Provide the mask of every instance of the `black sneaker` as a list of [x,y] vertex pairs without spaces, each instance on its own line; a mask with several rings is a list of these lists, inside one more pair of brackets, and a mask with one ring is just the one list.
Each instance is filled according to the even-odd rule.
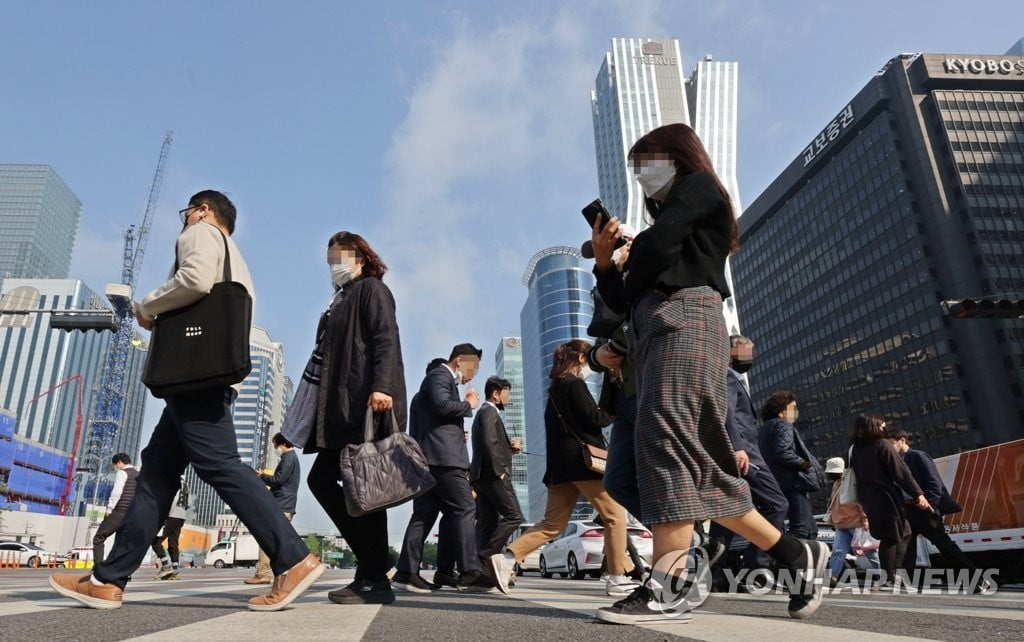
[[329,601],[339,604],[392,604],[395,600],[395,596],[389,581],[375,582],[367,582],[362,579],[358,579],[345,587],[328,593]]
[[392,586],[396,589],[414,593],[428,593],[433,592],[437,587],[433,584],[429,583],[418,574],[399,573],[394,576],[392,582]]
[[495,583],[491,578],[479,571],[469,571],[461,574],[458,581],[457,588],[460,592],[471,593],[479,593],[488,592],[495,588]]
[[802,540],[805,550],[805,563],[803,567],[790,570],[796,574],[794,591],[790,596],[788,611],[790,617],[797,619],[807,618],[815,612],[820,605],[822,598],[823,589],[828,577],[826,566],[830,556],[829,546],[821,542],[809,540]]
[[433,585],[439,590],[445,587],[449,587],[458,589],[458,580],[453,573],[437,570],[433,577]]
[[642,585],[625,598],[615,603],[610,607],[603,607],[598,610],[596,616],[597,620],[608,623],[619,624],[639,624],[664,621],[671,621],[681,623],[687,623],[691,621],[691,616],[689,612],[663,607],[657,600],[652,590],[647,585]]

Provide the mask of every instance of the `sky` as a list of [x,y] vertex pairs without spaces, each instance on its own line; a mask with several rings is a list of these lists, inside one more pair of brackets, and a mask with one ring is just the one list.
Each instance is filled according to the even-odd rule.
[[[175,134],[138,289],[140,296],[166,278],[180,224],[176,212],[201,188],[224,190],[238,206],[237,241],[248,261],[257,288],[255,321],[286,347],[286,372],[297,382],[312,347],[316,322],[332,291],[324,256],[328,237],[345,229],[365,236],[391,268],[385,279],[395,293],[410,395],[418,387],[425,363],[467,340],[485,349],[477,388],[492,371],[500,336],[518,334],[519,314],[527,293],[520,280],[533,254],[549,246],[578,245],[589,235],[578,210],[598,195],[589,96],[611,37],[679,38],[686,76],[705,54],[740,64],[738,174],[742,202],[749,205],[887,60],[902,52],[1001,54],[1024,35],[1024,6],[1017,0],[972,2],[814,2],[629,0],[618,2],[303,1],[284,3],[205,0],[64,2],[7,0],[0,23],[0,162],[50,164],[84,204],[70,272],[97,290],[119,279],[123,229],[140,221],[164,132]],[[303,484],[295,524],[300,531],[334,529]],[[409,515],[408,506],[389,511],[389,539],[398,547]],[[150,432],[164,404],[150,398],[144,435]]]

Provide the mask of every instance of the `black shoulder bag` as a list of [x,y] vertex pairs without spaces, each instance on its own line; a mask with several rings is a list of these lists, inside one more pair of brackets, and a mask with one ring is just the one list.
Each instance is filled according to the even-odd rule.
[[[222,282],[216,283],[208,294],[198,301],[185,307],[162,313],[156,318],[142,380],[156,398],[163,398],[215,388],[224,388],[240,382],[251,372],[249,335],[252,317],[252,298],[244,286],[231,280],[230,252],[225,235],[221,232],[224,241],[225,255]],[[179,268],[176,260],[175,271]]]

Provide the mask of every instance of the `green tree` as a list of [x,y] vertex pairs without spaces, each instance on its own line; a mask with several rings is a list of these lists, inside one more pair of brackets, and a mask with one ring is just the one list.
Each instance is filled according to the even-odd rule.
[[428,542],[430,541],[424,543],[422,554],[422,564],[436,567],[437,557],[437,546],[436,542]]

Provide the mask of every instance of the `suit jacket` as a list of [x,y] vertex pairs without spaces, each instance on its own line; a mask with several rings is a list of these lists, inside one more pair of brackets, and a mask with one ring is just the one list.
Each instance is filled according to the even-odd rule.
[[952,499],[942,481],[933,459],[925,452],[917,450],[909,450],[903,454],[903,459],[915,480],[921,488],[925,497],[935,510],[942,515],[960,512],[962,508]]
[[470,403],[461,399],[452,372],[445,366],[432,369],[423,380],[411,411],[419,444],[429,465],[468,469],[470,464],[465,438],[464,419],[472,415]]
[[758,429],[757,414],[749,394],[738,375],[733,370],[729,370],[727,377],[727,384],[729,403],[726,421],[726,428],[734,449],[745,451],[749,458],[751,465],[769,474],[768,466],[761,453],[758,441]]
[[489,481],[500,478],[502,474],[511,474],[512,455],[510,442],[503,421],[497,408],[490,404],[485,404],[477,412],[471,430],[473,453],[470,469],[470,482]]

